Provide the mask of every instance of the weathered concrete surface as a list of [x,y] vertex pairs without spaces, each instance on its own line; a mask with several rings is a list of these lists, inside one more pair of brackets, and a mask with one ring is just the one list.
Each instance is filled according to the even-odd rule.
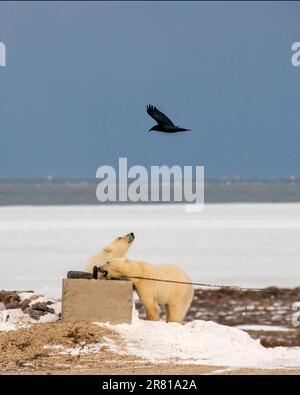
[[62,321],[77,321],[98,322],[115,324],[126,323],[131,323],[132,315],[132,283],[129,281],[117,281],[74,279],[63,279],[62,294]]

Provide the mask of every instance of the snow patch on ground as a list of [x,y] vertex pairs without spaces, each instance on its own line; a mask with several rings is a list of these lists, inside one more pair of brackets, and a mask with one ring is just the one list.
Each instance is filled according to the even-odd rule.
[[194,364],[220,366],[274,368],[287,367],[300,367],[300,347],[288,348],[284,347],[266,348],[261,345],[259,340],[254,340],[245,332],[237,328],[221,325],[211,321],[196,320],[184,325],[176,323],[167,323],[160,321],[149,321],[139,320],[135,314],[132,324],[107,325],[123,336],[126,345],[125,350],[112,342],[107,342],[112,351],[122,354],[129,354],[144,358],[154,363],[168,363],[175,362],[183,364]]
[[258,331],[277,332],[285,332],[294,331],[294,329],[287,328],[282,326],[264,325],[258,325],[251,324],[247,325],[238,325],[235,327],[242,330],[251,331]]
[[0,311],[0,331],[3,331],[16,330],[23,327],[29,326],[33,323],[34,319],[31,319],[29,315],[23,313],[21,309],[10,309],[6,310]]

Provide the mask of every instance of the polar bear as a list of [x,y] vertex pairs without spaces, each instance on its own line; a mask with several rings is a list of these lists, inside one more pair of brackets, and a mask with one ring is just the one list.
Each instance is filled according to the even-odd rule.
[[103,274],[106,279],[117,278],[127,278],[132,281],[134,288],[137,292],[139,297],[145,308],[146,314],[148,320],[158,320],[160,310],[159,305],[165,305],[167,322],[182,322],[192,301],[194,291],[191,284],[181,284],[141,279],[133,277],[141,277],[157,279],[178,281],[191,283],[191,281],[187,274],[177,266],[169,264],[163,264],[155,265],[141,261],[137,261],[125,258],[116,258],[109,261],[99,269]]
[[119,257],[124,257],[135,238],[134,233],[131,232],[123,236],[117,238],[95,255],[91,256],[88,260],[85,267],[85,271],[88,272],[93,273],[93,267],[96,266],[98,267],[106,263],[108,260]]

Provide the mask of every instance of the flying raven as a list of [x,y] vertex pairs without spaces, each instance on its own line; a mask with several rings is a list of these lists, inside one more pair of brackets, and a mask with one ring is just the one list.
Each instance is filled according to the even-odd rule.
[[147,108],[147,112],[157,123],[158,124],[154,126],[148,131],[158,131],[166,133],[174,133],[188,131],[191,129],[187,129],[176,126],[173,123],[166,115],[159,111],[156,107],[152,105],[148,105]]

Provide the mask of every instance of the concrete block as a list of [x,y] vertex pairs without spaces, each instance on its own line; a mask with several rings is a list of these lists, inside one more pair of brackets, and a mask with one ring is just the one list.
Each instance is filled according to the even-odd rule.
[[105,323],[109,321],[112,324],[131,323],[132,317],[133,302],[132,297],[132,283],[129,281],[109,280],[63,279],[62,290],[62,321],[79,321],[98,322]]

